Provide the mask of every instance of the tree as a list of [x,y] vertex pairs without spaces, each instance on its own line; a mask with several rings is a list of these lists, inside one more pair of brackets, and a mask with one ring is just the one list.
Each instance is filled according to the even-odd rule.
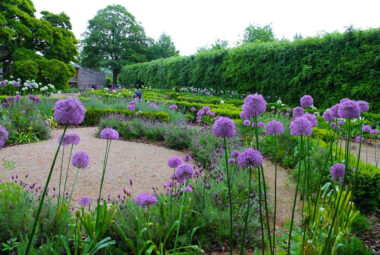
[[98,68],[103,67],[112,70],[113,74],[113,84],[116,85],[117,81],[117,77],[124,65],[147,61],[149,53],[149,42],[146,37],[144,30],[140,24],[136,21],[134,16],[126,10],[126,8],[120,5],[110,5],[103,9],[99,10],[93,19],[89,20],[89,24],[87,30],[84,34],[84,39],[82,43],[81,61],[82,65],[92,68]]
[[[22,74],[23,79],[33,79],[37,76],[37,80],[42,82],[47,78],[43,76],[44,70],[40,69],[49,67],[52,71],[52,66],[40,64],[45,60],[52,65],[59,67],[54,70],[58,76],[65,77],[66,81],[59,79],[62,87],[66,85],[73,69],[69,61],[75,61],[78,53],[76,46],[77,41],[74,35],[71,31],[71,26],[70,19],[66,14],[62,13],[58,15],[44,11],[40,13],[43,15],[41,19],[35,18],[35,9],[31,0],[0,0],[0,60],[3,64],[3,70],[6,75],[11,73]],[[36,68],[39,69],[36,75]]]
[[151,50],[152,54],[151,57],[152,59],[167,58],[175,56],[179,56],[179,52],[172,41],[170,36],[164,33],[162,34],[161,34],[157,42],[152,44]]
[[257,41],[263,42],[267,42],[274,41],[275,39],[271,24],[268,24],[261,27],[261,26],[251,24],[245,29],[243,37],[243,43],[250,42],[259,42]]
[[217,39],[216,39],[214,44],[211,45],[211,49],[215,49],[218,50],[223,49],[227,49],[228,47],[229,42],[227,40]]

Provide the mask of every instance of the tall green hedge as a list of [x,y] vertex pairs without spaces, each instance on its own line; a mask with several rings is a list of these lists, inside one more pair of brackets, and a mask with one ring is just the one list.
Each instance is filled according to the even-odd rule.
[[121,82],[126,85],[140,83],[160,88],[187,87],[213,88],[227,90],[236,90],[242,92],[257,92],[267,95],[279,95],[284,102],[293,105],[299,104],[299,98],[306,93],[314,97],[316,106],[324,108],[329,107],[343,97],[366,100],[371,103],[371,110],[380,111],[380,28],[365,30],[356,30],[350,29],[343,33],[335,33],[327,34],[322,37],[316,37],[292,41],[280,41],[264,43],[250,43],[228,50],[210,50],[191,56],[179,57],[157,60],[140,64],[125,66],[120,76]]

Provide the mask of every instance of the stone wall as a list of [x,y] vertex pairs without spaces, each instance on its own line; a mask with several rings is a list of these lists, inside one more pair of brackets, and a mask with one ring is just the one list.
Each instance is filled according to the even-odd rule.
[[81,89],[85,87],[85,85],[89,84],[90,85],[94,85],[104,87],[106,83],[106,77],[105,73],[99,72],[92,69],[87,68],[83,67],[80,67],[79,69],[77,81],[78,83],[78,88]]

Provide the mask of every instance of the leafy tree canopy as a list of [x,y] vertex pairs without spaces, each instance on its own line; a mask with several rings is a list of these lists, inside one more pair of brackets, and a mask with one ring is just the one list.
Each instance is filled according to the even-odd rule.
[[272,30],[272,26],[269,24],[262,26],[260,26],[251,24],[245,29],[243,37],[243,43],[252,42],[267,42],[274,41],[275,39],[274,34]]
[[162,34],[161,34],[157,42],[153,43],[151,47],[151,58],[153,59],[166,58],[175,56],[179,56],[179,52],[172,41],[170,36],[164,33]]
[[136,21],[134,16],[126,10],[126,8],[120,5],[110,5],[103,9],[99,10],[93,19],[89,20],[87,31],[84,34],[84,39],[82,43],[81,61],[82,65],[92,68],[97,68],[104,67],[113,71],[113,84],[117,83],[117,76],[124,65],[147,61],[148,59],[150,42],[146,37],[144,30],[140,24]]

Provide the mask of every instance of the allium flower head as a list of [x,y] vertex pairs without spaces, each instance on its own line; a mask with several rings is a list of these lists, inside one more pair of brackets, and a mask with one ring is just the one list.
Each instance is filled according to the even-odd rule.
[[307,108],[312,106],[313,104],[313,98],[309,95],[305,95],[301,97],[300,102],[300,103],[303,108]]
[[85,115],[86,110],[83,105],[79,100],[75,98],[70,97],[66,99],[61,99],[56,102],[54,109],[55,110],[54,114],[56,121],[60,122],[62,124],[67,124],[76,125],[80,124],[83,120]]
[[134,111],[135,109],[134,105],[128,105],[127,108],[129,110]]
[[240,113],[240,117],[241,119],[248,118],[248,117],[247,113],[243,111],[243,112]]
[[343,102],[342,102],[339,107],[338,110],[339,117],[349,119],[359,118],[361,111],[359,106],[357,102],[352,100],[347,100]]
[[244,120],[243,123],[244,126],[250,126],[251,123],[250,120]]
[[191,165],[187,164],[182,164],[178,166],[176,171],[175,174],[176,178],[178,179],[182,179],[187,180],[192,178],[193,174],[193,167]]
[[214,121],[212,132],[217,137],[229,138],[234,136],[236,132],[236,126],[235,124],[230,118],[226,117],[221,117]]
[[18,101],[20,101],[22,97],[20,96],[22,95],[16,95],[15,99]]
[[265,127],[265,123],[263,122],[258,122],[258,127]]
[[175,156],[171,157],[168,161],[168,164],[170,168],[177,168],[180,164],[181,166],[182,162],[181,158],[177,156]]
[[[80,135],[74,132],[70,133],[65,134],[64,138],[61,145],[63,146],[72,145],[78,145],[80,141]],[[61,141],[62,137],[62,135],[61,134],[58,138],[58,144]]]
[[266,111],[266,107],[267,103],[262,95],[257,93],[252,95],[252,94],[247,96],[244,100],[244,103],[242,107],[244,113],[245,112],[246,114],[246,118],[252,118],[260,115]]
[[9,102],[13,102],[17,99],[14,97],[9,96],[11,97],[6,97],[6,100],[9,104]]
[[339,104],[337,104],[333,106],[330,108],[331,113],[334,118],[339,118],[338,110],[339,108]]
[[119,138],[119,134],[115,129],[109,128],[105,128],[101,131],[100,136],[101,139],[114,140],[118,140]]
[[0,148],[2,148],[4,146],[5,142],[8,138],[9,133],[8,132],[5,128],[6,127],[3,127],[0,123]]
[[193,191],[193,189],[189,186],[188,186],[184,188],[184,192],[192,193]]
[[338,120],[338,125],[343,125],[344,123],[344,122],[340,120],[339,122]]
[[78,202],[81,207],[86,207],[90,205],[91,204],[91,200],[88,196],[84,196],[78,201],[80,202]]
[[191,111],[195,112],[193,111],[196,111],[196,109],[197,108],[193,107],[192,106]]
[[77,151],[72,158],[72,163],[74,167],[79,168],[86,168],[89,164],[89,156],[86,152],[82,151]]
[[335,119],[335,118],[332,113],[331,110],[328,110],[324,112],[323,117],[325,121],[330,122],[334,121]]
[[170,106],[169,105],[169,109],[173,110],[177,110],[178,108],[179,107],[175,104]]
[[263,159],[263,158],[259,151],[256,150],[251,148],[247,148],[239,155],[238,159],[238,163],[240,167],[244,168],[253,167],[258,168],[262,165]]
[[235,158],[230,158],[229,160],[228,158],[228,163],[232,165],[235,164],[236,160]]
[[190,155],[186,155],[183,157],[183,161],[188,163],[189,162],[193,161],[192,160],[192,157]]
[[135,199],[135,203],[140,206],[143,207],[147,206],[154,205],[158,202],[157,201],[156,197],[148,193],[142,193],[138,195],[137,195]]
[[208,106],[203,106],[202,109],[203,110],[206,112],[210,110],[210,107]]
[[371,136],[372,135],[379,133],[379,130],[375,129],[371,129],[370,132]]
[[232,157],[236,159],[240,154],[240,152],[238,151],[233,151],[231,155]]
[[362,132],[370,132],[371,130],[371,126],[367,125],[364,125],[362,128]]
[[201,116],[205,114],[205,111],[202,109],[197,112],[197,116]]
[[310,121],[310,122],[312,126],[313,127],[315,127],[319,124],[318,123],[316,116],[312,115],[314,114],[307,113],[302,116],[306,118]]
[[290,132],[292,136],[311,136],[312,132],[312,125],[310,121],[307,118],[303,117],[299,117],[295,119],[290,123]]
[[330,127],[335,128],[336,127],[336,123],[332,123],[334,122],[330,123]]
[[131,100],[129,104],[132,105],[132,106],[137,104],[138,103],[134,100],[132,100],[132,102]]
[[340,163],[335,163],[330,169],[333,181],[336,182],[340,181],[344,176],[345,170],[345,165]]
[[361,113],[366,112],[370,111],[369,110],[369,106],[368,102],[360,100],[358,101],[357,102],[361,111]]
[[282,134],[284,131],[284,127],[282,123],[278,121],[269,121],[267,125],[266,126],[266,133],[267,135],[271,135]]
[[298,106],[298,107],[293,108],[293,117],[300,117],[304,115],[304,110],[303,108]]

